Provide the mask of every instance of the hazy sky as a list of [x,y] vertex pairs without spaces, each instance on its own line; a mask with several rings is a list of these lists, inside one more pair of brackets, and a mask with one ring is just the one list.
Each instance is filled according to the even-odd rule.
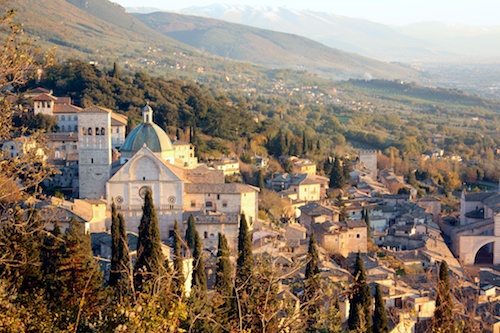
[[214,3],[245,4],[256,6],[284,7],[296,9],[306,9],[323,12],[328,12],[356,18],[362,18],[377,22],[388,24],[404,24],[425,21],[438,21],[450,23],[461,23],[477,25],[500,25],[500,0],[371,0],[277,0],[232,0],[228,1],[206,0],[187,0],[183,1],[161,0],[110,0],[120,4],[125,7],[153,7],[173,11],[191,6],[206,6]]

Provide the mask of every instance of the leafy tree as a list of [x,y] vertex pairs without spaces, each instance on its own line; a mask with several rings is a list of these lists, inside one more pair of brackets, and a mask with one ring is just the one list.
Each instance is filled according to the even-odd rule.
[[348,326],[350,330],[356,330],[362,328],[364,325],[363,332],[372,333],[371,312],[371,307],[372,299],[370,289],[366,280],[366,273],[363,260],[360,253],[358,252],[356,259],[354,274],[354,285],[353,285],[350,297],[350,308],[348,322]]
[[187,222],[187,227],[185,235],[186,242],[190,249],[194,249],[194,244],[195,238],[196,228],[194,216],[191,213],[190,215]]
[[332,167],[330,175],[329,187],[332,188],[343,188],[345,185],[345,181],[344,172],[340,162],[340,158],[336,157],[335,158]]
[[143,289],[145,283],[153,281],[165,273],[165,259],[162,252],[160,234],[156,212],[154,205],[151,191],[147,190],[145,194],[143,209],[143,214],[140,222],[139,229],[137,249],[137,259],[135,265],[134,271],[136,287],[139,291]]
[[174,268],[174,280],[173,282],[174,286],[174,290],[177,295],[182,296],[184,293],[184,288],[185,280],[183,268],[182,243],[182,239],[180,235],[178,224],[177,220],[175,220],[174,227],[174,260],[173,264]]
[[446,333],[452,333],[456,331],[454,318],[453,315],[453,304],[451,299],[449,277],[449,268],[447,262],[443,261],[440,266],[439,270],[437,290],[433,326],[433,332]]
[[376,285],[375,300],[375,306],[373,318],[373,333],[389,333],[389,328],[387,314],[385,307],[385,304],[383,300],[382,295],[379,284]]

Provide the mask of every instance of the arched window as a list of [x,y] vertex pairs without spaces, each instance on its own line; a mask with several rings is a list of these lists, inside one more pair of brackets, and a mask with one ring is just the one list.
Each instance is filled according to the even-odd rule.
[[64,132],[65,132],[65,127],[63,124],[61,127],[61,131]]
[[92,128],[89,127],[87,131],[88,135],[92,135]]
[[207,201],[205,205],[207,207],[212,207],[213,205],[214,204],[210,201]]
[[81,130],[82,134],[82,135],[86,135],[87,134],[85,129],[83,126]]
[[61,117],[62,122],[63,121],[65,121],[65,117],[63,114]]
[[95,135],[99,135],[100,132],[98,127],[96,127],[95,130]]
[[104,135],[105,135],[105,129],[103,126],[101,129],[101,133],[99,134]]
[[74,125],[74,131],[77,132],[77,125]]

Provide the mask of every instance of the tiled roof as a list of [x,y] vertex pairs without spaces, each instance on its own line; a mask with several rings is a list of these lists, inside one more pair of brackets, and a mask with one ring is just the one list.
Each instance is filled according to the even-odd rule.
[[465,201],[482,201],[491,196],[497,193],[495,192],[479,192],[477,193],[466,193],[465,196]]
[[114,126],[127,125],[128,119],[128,117],[124,115],[116,113],[117,112],[112,112],[111,115],[111,125]]
[[198,184],[193,183],[189,184],[184,184],[185,192],[189,194],[204,193],[227,194],[233,194],[253,192],[258,192],[258,189],[252,186],[244,184],[236,183],[214,184]]
[[32,98],[33,101],[54,101],[58,99],[58,98],[53,96],[46,93],[43,93],[39,95]]
[[68,104],[55,104],[53,109],[53,113],[55,114],[60,113],[77,113],[81,111],[82,110],[81,108],[74,105]]
[[332,215],[333,213],[333,209],[323,206],[320,205],[316,203],[309,203],[309,204],[299,207],[299,208],[303,214],[311,216]]
[[362,228],[360,227],[366,228],[367,226],[365,221],[363,220],[352,220],[354,221],[349,220],[345,221],[345,222],[349,228]]
[[79,112],[92,113],[111,113],[114,112],[110,109],[104,107],[98,106],[92,106],[90,107],[82,110]]

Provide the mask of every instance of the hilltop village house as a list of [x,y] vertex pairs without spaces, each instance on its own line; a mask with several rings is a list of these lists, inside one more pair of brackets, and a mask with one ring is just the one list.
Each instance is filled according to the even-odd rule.
[[[32,98],[34,113],[52,115],[57,118],[60,132],[46,136],[52,151],[50,158],[62,172],[52,183],[69,187],[81,199],[92,201],[105,200],[110,206],[113,201],[127,221],[127,229],[136,232],[142,216],[142,205],[146,190],[151,190],[157,212],[162,240],[167,240],[172,236],[175,219],[184,226],[190,214],[195,216],[199,233],[203,237],[206,246],[216,246],[219,233],[225,233],[233,248],[235,245],[240,215],[245,214],[248,223],[253,226],[258,214],[258,188],[243,184],[225,184],[224,179],[224,170],[216,170],[199,164],[194,154],[194,146],[188,143],[177,141],[173,143],[163,129],[153,122],[153,111],[149,105],[144,106],[142,114],[142,123],[137,126],[125,137],[127,118],[107,108],[96,106],[83,109],[71,104],[71,99],[52,96],[50,92],[45,91]],[[93,230],[97,227],[88,227],[94,231],[103,231],[105,226],[99,224],[100,230]]]

